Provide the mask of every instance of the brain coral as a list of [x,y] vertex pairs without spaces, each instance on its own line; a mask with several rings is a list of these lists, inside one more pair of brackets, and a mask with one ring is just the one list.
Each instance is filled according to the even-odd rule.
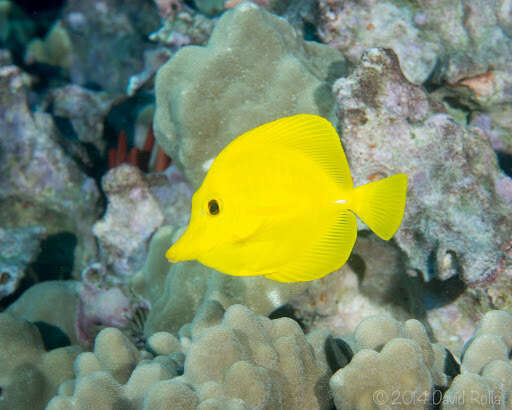
[[305,42],[285,20],[275,16],[251,3],[243,3],[223,14],[217,23],[206,47],[192,46],[183,47],[174,57],[159,70],[155,85],[157,106],[154,120],[155,134],[161,146],[183,170],[187,179],[196,187],[201,183],[206,171],[207,164],[236,136],[260,124],[288,115],[303,113],[318,114],[335,121],[333,109],[334,101],[330,89],[330,83],[345,72],[344,57],[335,49],[313,42]]

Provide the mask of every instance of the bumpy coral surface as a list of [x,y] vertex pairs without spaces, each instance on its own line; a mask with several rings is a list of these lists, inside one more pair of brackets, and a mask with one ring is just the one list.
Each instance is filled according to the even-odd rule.
[[440,345],[431,343],[425,327],[418,321],[413,319],[405,322],[399,322],[386,315],[369,316],[361,322],[352,335],[343,336],[343,340],[350,345],[352,350],[356,352],[354,356],[345,356],[344,360],[340,360],[340,356],[346,355],[347,349],[339,350],[337,363],[342,363],[341,368],[330,378],[330,388],[333,394],[335,404],[338,409],[373,409],[377,408],[416,409],[428,408],[442,398],[442,389],[447,387],[454,376],[459,372],[457,363],[449,351]]
[[357,185],[399,172],[407,172],[409,183],[408,196],[405,216],[400,229],[395,237],[399,245],[408,254],[410,267],[419,271],[428,279],[434,277],[444,280],[459,274],[469,286],[494,283],[500,276],[509,277],[509,234],[512,224],[509,207],[496,189],[498,182],[506,177],[499,168],[493,151],[485,135],[478,130],[460,126],[428,97],[423,89],[408,82],[402,75],[393,51],[381,49],[368,49],[353,74],[336,82],[333,88],[340,108],[339,113],[344,144]]
[[[397,405],[399,394],[403,393],[425,398],[427,403],[433,386],[431,376],[423,360],[420,349],[416,343],[406,339],[394,339],[385,345],[380,353],[372,350],[362,350],[355,355],[349,366],[335,374],[331,380],[330,385],[334,393],[334,401],[338,409],[352,408],[365,409],[380,408],[393,405],[395,409],[425,409],[425,404],[418,400],[415,404],[410,403],[407,397],[402,404]],[[369,378],[368,375],[376,375]]]
[[0,313],[0,361],[1,365],[0,378],[1,395],[0,400],[0,407],[7,409],[44,409],[50,398],[56,394],[59,384],[73,376],[73,362],[81,350],[78,346],[61,347],[50,351],[45,350],[42,339],[37,327],[24,320],[18,320],[8,313]]
[[79,342],[77,332],[77,322],[79,303],[78,291],[80,287],[80,283],[76,281],[45,281],[31,287],[23,293],[21,297],[8,307],[7,312],[13,315],[14,317],[32,322],[43,322],[50,325],[55,326],[62,330],[74,345]]
[[[178,337],[166,332],[155,332],[147,338],[144,348],[138,348],[117,328],[105,328],[96,337],[93,351],[80,353],[77,347],[60,348],[45,354],[41,347],[41,339],[35,327],[1,313],[3,346],[9,346],[4,352],[10,358],[7,375],[21,374],[27,370],[20,363],[38,366],[42,373],[34,380],[45,383],[47,396],[41,396],[41,390],[28,391],[36,405],[44,405],[59,383],[57,394],[46,407],[51,410],[64,409],[101,408],[166,409],[171,402],[176,408],[193,409],[294,409],[298,408],[329,409],[329,397],[333,398],[337,409],[416,408],[421,409],[442,404],[443,408],[482,409],[508,408],[512,394],[512,366],[509,358],[512,323],[511,314],[503,311],[492,311],[483,317],[463,357],[461,367],[447,349],[430,341],[424,326],[417,320],[399,322],[386,315],[371,316],[362,321],[353,333],[336,340],[325,331],[315,331],[306,337],[296,322],[288,318],[270,319],[255,314],[244,306],[234,305],[226,310],[214,299],[204,302],[192,321],[181,328]],[[14,407],[23,405],[25,398],[14,393],[28,387],[24,383],[14,386],[0,376],[0,385],[7,386],[8,402]],[[57,374],[48,374],[47,362],[37,357],[53,356],[59,366]],[[496,353],[497,341],[504,345],[503,357]]]
[[[171,402],[174,408],[206,409],[219,408],[278,408],[291,409],[300,408],[327,409],[329,401],[327,384],[330,372],[326,365],[315,357],[315,352],[295,321],[285,318],[273,320],[256,315],[243,306],[234,305],[225,312],[217,302],[210,301],[193,322],[188,337],[182,336],[180,342],[171,334],[164,332],[153,334],[147,342],[148,351],[139,352],[119,330],[111,328],[104,329],[96,338],[94,352],[81,353],[74,362],[75,380],[63,383],[60,387],[59,394],[49,404],[48,409],[113,408],[166,409]],[[186,352],[185,359],[182,350]]]
[[159,70],[155,86],[157,104],[154,124],[156,138],[165,151],[184,172],[185,177],[195,188],[200,184],[213,158],[234,138],[253,127],[284,116],[300,113],[318,114],[334,120],[334,101],[329,89],[332,79],[344,73],[344,59],[336,50],[313,42],[304,42],[287,22],[250,3],[244,3],[223,14],[217,23],[206,47],[184,47],[165,65]]
[[512,314],[507,312],[494,310],[487,313],[480,322],[472,338],[468,343],[462,357],[461,374],[456,377],[444,396],[442,400],[443,408],[450,409],[462,408],[473,409],[496,409],[512,407],[512,363],[510,356],[512,349]]

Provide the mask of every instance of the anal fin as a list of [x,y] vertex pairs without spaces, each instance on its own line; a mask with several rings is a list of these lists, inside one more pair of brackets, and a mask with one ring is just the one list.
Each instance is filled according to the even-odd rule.
[[355,215],[346,209],[339,210],[338,208],[330,219],[324,231],[312,244],[310,248],[305,251],[292,261],[281,267],[274,272],[270,274],[265,275],[266,278],[285,283],[311,281],[322,277],[338,269],[345,264],[351,252],[355,242],[357,234],[357,223]]

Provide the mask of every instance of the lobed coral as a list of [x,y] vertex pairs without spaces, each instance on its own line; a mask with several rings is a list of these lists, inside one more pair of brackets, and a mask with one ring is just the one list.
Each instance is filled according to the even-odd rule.
[[[421,409],[442,404],[444,408],[505,408],[510,396],[512,367],[509,359],[495,360],[489,356],[480,374],[469,372],[465,366],[472,360],[464,355],[461,368],[448,350],[430,341],[424,326],[416,320],[399,322],[386,315],[374,316],[363,320],[354,333],[335,340],[325,331],[317,331],[305,336],[295,321],[287,318],[272,320],[255,314],[242,305],[234,305],[225,311],[218,302],[211,300],[204,304],[192,322],[181,329],[178,338],[167,332],[157,332],[149,337],[143,350],[138,350],[118,329],[106,328],[97,336],[94,351],[78,354],[74,366],[75,379],[62,383],[56,396],[49,402],[48,409],[67,409],[102,406],[107,409],[120,407],[150,409],[168,408],[168,403],[180,403],[181,408],[215,409],[222,408],[245,409],[309,408],[314,409],[329,408],[331,395],[337,409],[416,408]],[[483,318],[475,335],[475,341],[491,334],[508,341],[512,331],[510,314],[502,311],[491,311]],[[482,399],[493,398],[496,402],[475,407],[477,393]],[[493,344],[487,344],[488,353],[494,351]]]
[[443,408],[450,409],[460,408],[491,409],[512,408],[512,363],[510,356],[512,349],[512,314],[507,312],[494,310],[489,312],[483,317],[474,333],[473,337],[468,343],[462,356],[461,369],[461,374],[456,377],[444,396],[442,401]]
[[206,47],[183,47],[158,72],[155,86],[156,94],[156,109],[154,127],[157,140],[164,150],[174,161],[194,188],[198,187],[204,176],[212,159],[236,136],[260,124],[287,115],[299,113],[315,113],[334,120],[334,101],[329,89],[332,80],[345,72],[344,57],[332,48],[313,42],[304,42],[287,22],[250,3],[244,3],[224,13],[217,23]]
[[84,270],[81,281],[45,281],[32,286],[23,293],[15,302],[8,306],[7,311],[15,317],[35,323],[41,323],[60,329],[73,344],[79,344],[85,347],[89,347],[100,330],[108,326],[120,328],[126,328],[136,317],[139,309],[146,310],[146,305],[137,300],[132,300],[125,296],[126,290],[122,283],[112,281],[112,276],[107,275],[105,268],[100,263],[94,263]]
[[71,41],[68,34],[58,22],[50,30],[42,40],[38,38],[31,41],[27,46],[25,57],[25,61],[27,64],[42,63],[60,67],[66,69],[70,67],[72,54],[73,50]]
[[48,410],[82,408],[86,407],[159,409],[168,408],[170,402],[181,408],[200,409],[233,408],[328,408],[329,398],[327,391],[327,383],[330,372],[326,365],[315,358],[315,352],[296,323],[288,318],[273,320],[256,315],[243,306],[234,305],[225,312],[218,303],[212,301],[204,306],[203,311],[197,315],[192,324],[190,338],[182,336],[180,341],[166,331],[154,334],[148,339],[146,351],[138,351],[119,330],[110,328],[102,331],[96,338],[94,351],[80,354],[74,364],[75,380],[63,383],[59,389],[59,394],[48,403]]
[[56,327],[63,331],[73,344],[79,344],[79,336],[77,332],[77,323],[79,304],[79,291],[80,283],[77,281],[45,281],[32,286],[23,293],[22,296],[9,306],[6,311],[14,317],[21,320],[25,320],[33,323],[40,322]]
[[336,406],[341,409],[348,408],[366,409],[377,408],[424,408],[434,401],[434,387],[439,389],[447,386],[454,370],[447,365],[446,358],[452,359],[447,363],[454,363],[454,359],[444,347],[430,342],[426,329],[419,321],[413,319],[400,323],[389,316],[379,315],[366,318],[358,326],[351,337],[345,337],[352,345],[355,355],[347,358],[348,364],[336,372],[330,380],[330,387],[333,393]]
[[0,407],[7,409],[21,409],[26,408],[43,409],[48,401],[56,394],[59,384],[73,376],[73,362],[81,350],[78,346],[68,346],[46,351],[40,334],[37,327],[24,320],[15,319],[10,313],[0,313],[0,363],[2,363],[2,369],[0,373]]
[[[334,340],[327,331],[315,331],[306,336],[295,321],[285,318],[272,320],[255,314],[243,305],[232,305],[226,311],[216,300],[207,300],[201,307],[191,322],[181,328],[177,337],[167,332],[155,332],[148,337],[143,348],[138,348],[117,328],[105,328],[96,336],[93,352],[83,352],[76,346],[55,349],[45,354],[38,330],[33,326],[8,314],[0,314],[2,346],[0,358],[4,355],[7,370],[0,375],[0,384],[6,394],[1,398],[13,408],[19,408],[27,400],[40,409],[53,394],[57,394],[48,404],[47,409],[102,408],[109,409],[121,408],[166,409],[169,403],[191,409],[244,408],[306,408],[316,409],[329,408],[331,396],[337,408],[422,408],[442,404],[444,408],[508,408],[512,395],[512,365],[509,358],[512,336],[512,314],[502,311],[491,311],[483,317],[459,364],[447,349],[431,341],[424,326],[415,319],[399,322],[387,315],[371,316],[362,321],[353,333]],[[27,395],[18,395],[27,389],[26,383],[44,383],[45,389],[29,389]],[[27,365],[36,371],[29,378],[15,384],[16,377],[27,374]],[[500,343],[505,347],[502,353],[497,347]],[[480,406],[475,407],[478,394]]]

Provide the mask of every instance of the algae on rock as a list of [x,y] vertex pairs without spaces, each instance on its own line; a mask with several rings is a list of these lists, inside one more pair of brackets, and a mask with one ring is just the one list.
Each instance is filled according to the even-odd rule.
[[73,271],[76,277],[97,255],[97,247],[90,228],[101,213],[101,200],[99,191],[95,181],[84,173],[57,142],[59,135],[52,118],[49,114],[40,111],[32,112],[29,107],[27,92],[27,77],[19,68],[13,65],[0,66],[0,128],[2,132],[0,139],[0,222],[4,227],[17,228],[38,225],[45,227],[48,235],[62,233],[75,235],[77,242],[74,252]]
[[222,15],[217,24],[206,47],[192,46],[184,47],[159,70],[155,84],[157,106],[154,123],[156,138],[164,150],[184,172],[185,176],[195,189],[199,186],[212,159],[235,137],[263,123],[289,115],[304,113],[318,114],[335,122],[334,101],[330,89],[332,80],[345,74],[344,58],[337,50],[318,43],[304,41],[285,20],[273,15],[251,3],[243,3]]
[[484,74],[490,70],[504,70],[511,64],[512,50],[510,8],[510,1],[464,0],[432,0],[409,2],[398,0],[351,0],[341,1],[319,0],[319,34],[323,41],[339,49],[355,64],[366,49],[372,47],[381,47],[392,48],[399,58],[401,68],[408,80],[416,84],[427,82],[454,84],[462,79]]
[[462,280],[477,292],[485,292],[495,306],[505,306],[508,302],[498,296],[497,292],[506,295],[511,286],[507,282],[512,274],[509,246],[512,217],[509,207],[497,188],[500,180],[508,178],[500,169],[490,143],[479,129],[460,126],[427,96],[423,89],[408,82],[401,73],[396,56],[391,50],[373,48],[365,52],[358,67],[349,77],[338,79],[333,88],[340,107],[339,115],[343,132],[343,141],[356,183],[361,184],[399,172],[408,173],[409,185],[405,215],[401,227],[394,238],[409,258],[409,266],[422,273],[427,280],[436,277],[443,280],[459,275]]

